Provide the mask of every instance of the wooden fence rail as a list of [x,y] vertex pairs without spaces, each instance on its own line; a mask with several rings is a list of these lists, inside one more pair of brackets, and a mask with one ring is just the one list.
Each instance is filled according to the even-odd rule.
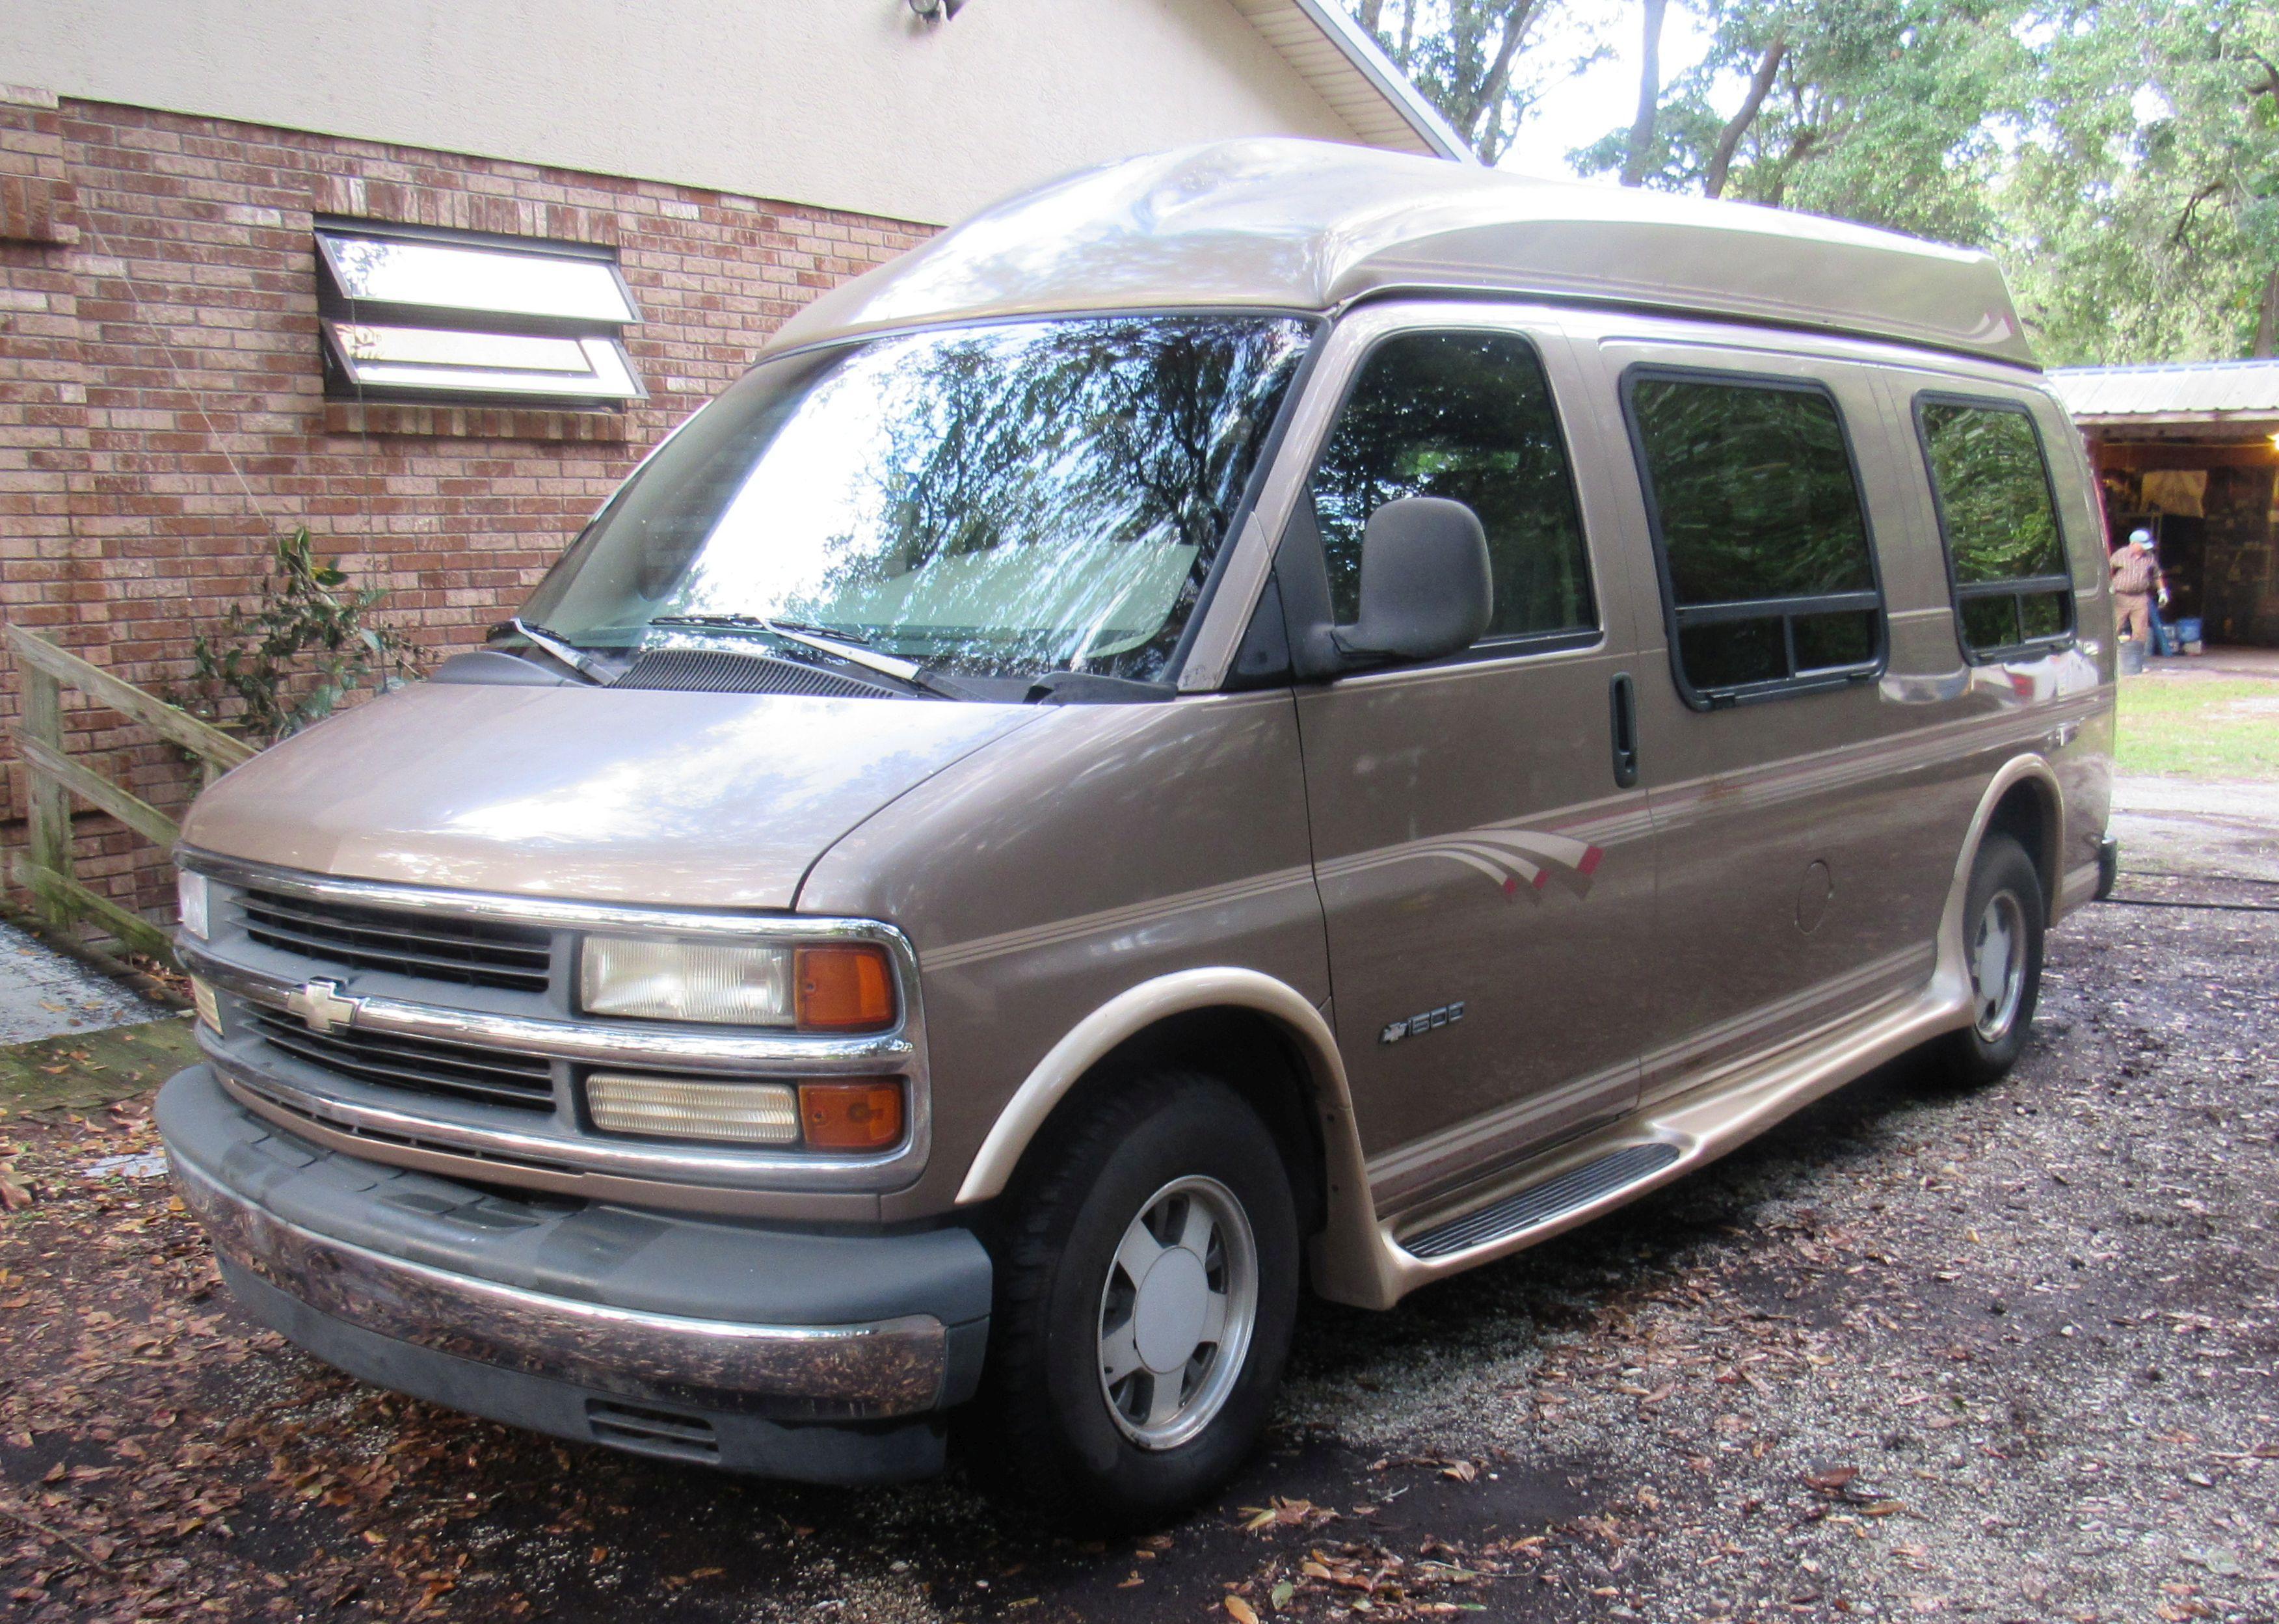
[[75,795],[160,846],[171,848],[180,834],[176,822],[134,794],[69,758],[64,745],[62,690],[68,686],[198,757],[204,783],[255,755],[255,748],[113,676],[23,627],[7,625],[5,641],[18,662],[22,692],[21,720],[11,733],[28,772],[27,848],[12,859],[11,877],[35,899],[42,916],[65,931],[84,922],[101,925],[134,950],[172,961],[171,942],[165,931],[87,887],[74,877],[72,848],[71,798]]

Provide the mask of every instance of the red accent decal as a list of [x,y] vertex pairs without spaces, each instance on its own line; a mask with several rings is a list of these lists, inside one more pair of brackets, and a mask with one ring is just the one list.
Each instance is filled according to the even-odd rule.
[[1593,846],[1588,849],[1577,866],[1577,871],[1585,877],[1592,876],[1604,856],[1602,849]]
[[1538,870],[1533,882],[1534,887],[1539,891],[1546,885],[1549,877],[1548,869]]
[[1502,885],[1503,893],[1508,898],[1515,898],[1519,891],[1517,877],[1508,877]]

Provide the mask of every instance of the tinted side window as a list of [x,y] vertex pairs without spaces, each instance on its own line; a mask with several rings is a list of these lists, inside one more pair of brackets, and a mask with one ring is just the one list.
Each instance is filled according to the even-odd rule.
[[1662,570],[1681,684],[1698,704],[1876,669],[1883,648],[1881,601],[1857,482],[1836,402],[1818,386],[1656,372],[1632,373],[1626,393]]
[[1395,498],[1424,495],[1465,502],[1482,520],[1491,555],[1495,603],[1487,639],[1592,629],[1597,622],[1580,520],[1569,464],[1548,385],[1533,347],[1515,335],[1476,332],[1399,334],[1379,344],[1369,357],[1312,479],[1315,513],[1324,542],[1335,617],[1342,624],[1357,618],[1362,536],[1370,514]]
[[2043,448],[2030,415],[2021,407],[1928,396],[1917,397],[1918,423],[1946,551],[1964,647],[1973,655],[1983,655],[2067,636],[2072,629],[2073,592]]

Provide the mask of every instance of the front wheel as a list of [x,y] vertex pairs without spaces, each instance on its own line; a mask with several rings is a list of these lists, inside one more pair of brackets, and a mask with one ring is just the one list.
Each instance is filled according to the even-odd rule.
[[1198,1074],[1168,1071],[1125,1086],[1046,1149],[1042,1165],[1015,1195],[1011,1232],[1001,1244],[991,1375],[992,1405],[1007,1445],[998,1463],[1018,1495],[1061,1524],[1104,1529],[1138,1527],[1166,1517],[1218,1486],[1245,1459],[1262,1429],[1290,1341],[1297,1301],[1300,1247],[1291,1182],[1274,1138],[1251,1109],[1224,1084]]
[[2045,900],[2037,872],[2023,848],[2007,834],[1990,834],[1982,844],[1973,868],[1964,914],[1964,959],[1969,990],[1969,1024],[1948,1038],[1945,1060],[1955,1081],[1969,1086],[1990,1083],[2007,1073],[2022,1051],[2037,998],[2044,949]]

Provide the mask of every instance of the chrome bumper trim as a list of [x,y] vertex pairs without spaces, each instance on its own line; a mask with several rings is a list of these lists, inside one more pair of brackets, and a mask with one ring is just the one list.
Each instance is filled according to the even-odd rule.
[[[477,1013],[373,996],[357,998],[349,1028],[581,1062],[746,1075],[770,1069],[806,1076],[904,1070],[915,1059],[915,1046],[899,1032],[863,1038],[753,1036],[732,1030],[715,1034]],[[268,1008],[286,1011],[301,984],[226,962],[184,938],[177,946],[187,969],[224,991]]]
[[907,1181],[905,1148],[868,1157],[719,1150],[695,1142],[685,1145],[519,1131],[456,1122],[442,1116],[364,1103],[306,1090],[255,1069],[200,1038],[204,1058],[229,1088],[250,1103],[265,1101],[271,1108],[357,1136],[366,1145],[356,1153],[385,1161],[392,1147],[407,1145],[475,1157],[493,1164],[503,1183],[520,1168],[569,1175],[600,1175],[671,1184],[777,1192],[864,1192],[894,1188]]
[[170,1156],[173,1184],[222,1257],[329,1318],[442,1354],[607,1392],[710,1410],[822,1420],[870,1420],[923,1413],[937,1406],[948,1377],[948,1332],[938,1318],[924,1314],[861,1325],[819,1327],[755,1326],[628,1310],[559,1298],[455,1274],[320,1236],[279,1218]]
[[339,877],[263,865],[181,846],[173,852],[176,862],[231,886],[262,889],[311,900],[349,905],[572,930],[762,938],[875,940],[888,946],[909,969],[916,956],[901,931],[879,921],[784,913],[713,912],[452,890]]

